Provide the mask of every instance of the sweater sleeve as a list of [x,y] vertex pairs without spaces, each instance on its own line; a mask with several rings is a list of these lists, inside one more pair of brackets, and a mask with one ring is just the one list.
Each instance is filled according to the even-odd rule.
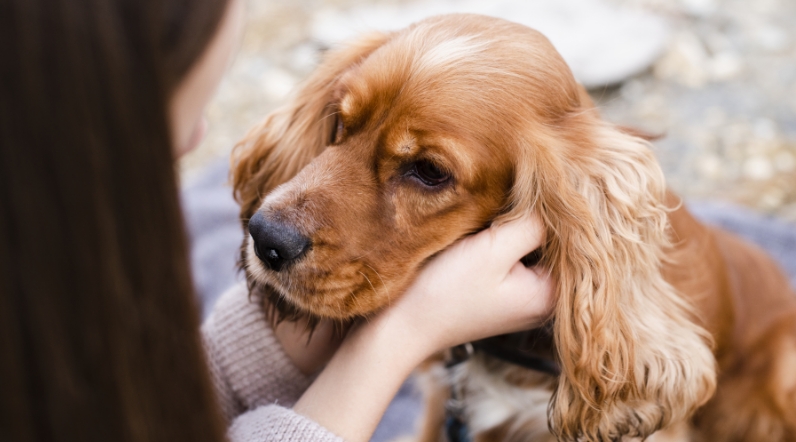
[[230,289],[219,298],[211,314],[202,326],[202,332],[213,382],[224,414],[230,423],[229,437],[232,442],[265,441],[343,441],[318,424],[294,412],[290,409],[310,384],[312,379],[302,374],[293,364],[280,345],[265,317],[260,305],[250,298],[246,287],[241,284]]
[[335,435],[319,424],[289,409],[275,405],[263,406],[243,414],[234,420],[228,431],[229,442],[251,442],[255,441],[282,442],[344,442],[342,438]]

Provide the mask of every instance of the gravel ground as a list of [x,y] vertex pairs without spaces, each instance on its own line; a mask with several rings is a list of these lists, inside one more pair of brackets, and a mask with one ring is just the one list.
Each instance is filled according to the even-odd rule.
[[[657,153],[672,188],[690,200],[719,199],[739,203],[796,224],[796,26],[796,1],[780,0],[608,0],[621,7],[640,8],[665,16],[672,30],[668,48],[650,69],[619,84],[591,91],[607,119],[665,135],[657,144]],[[247,29],[239,54],[207,113],[212,127],[202,145],[182,161],[183,180],[187,183],[199,176],[204,167],[228,155],[232,146],[253,125],[284,100],[290,89],[313,69],[323,46],[309,38],[313,14],[331,8],[344,9],[367,3],[407,3],[393,0],[248,0]]]

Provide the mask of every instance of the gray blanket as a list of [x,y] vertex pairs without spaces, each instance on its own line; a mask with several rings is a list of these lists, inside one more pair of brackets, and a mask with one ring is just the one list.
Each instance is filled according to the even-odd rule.
[[[200,297],[205,315],[209,312],[218,296],[227,288],[243,278],[235,268],[242,239],[242,231],[237,216],[238,208],[231,195],[231,189],[227,184],[228,169],[226,162],[220,162],[208,168],[202,176],[185,186],[182,195],[192,246],[191,257],[196,288]],[[747,209],[728,204],[711,202],[689,202],[689,210],[705,222],[720,226],[743,236],[767,250],[783,266],[796,286],[796,226],[762,216]],[[410,382],[403,387],[390,406],[374,436],[373,441],[386,441],[403,434],[411,434],[414,430],[414,423],[420,412],[420,401]]]

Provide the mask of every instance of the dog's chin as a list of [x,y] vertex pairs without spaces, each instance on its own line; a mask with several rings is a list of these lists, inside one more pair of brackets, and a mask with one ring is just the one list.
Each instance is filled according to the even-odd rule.
[[305,318],[329,319],[343,321],[371,315],[390,302],[389,290],[384,286],[385,282],[373,267],[355,261],[333,264],[334,271],[329,270],[330,265],[316,266],[310,258],[277,272],[266,267],[253,253],[248,253],[245,262],[245,271],[251,293],[261,295],[271,306],[276,320],[295,320]]
[[285,285],[275,275],[268,275],[269,271],[262,271],[257,276],[247,271],[247,279],[250,293],[263,299],[269,319],[274,322],[304,320],[308,320],[315,323],[323,319],[328,319],[343,322],[359,317],[368,316],[380,308],[374,301],[375,293],[368,287],[355,287],[331,290],[294,283],[290,284],[291,290],[286,289]]

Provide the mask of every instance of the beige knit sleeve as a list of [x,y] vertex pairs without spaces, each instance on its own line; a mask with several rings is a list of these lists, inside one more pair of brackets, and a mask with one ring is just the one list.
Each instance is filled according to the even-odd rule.
[[230,442],[248,442],[253,441],[286,442],[302,441],[311,442],[344,442],[342,438],[335,435],[317,423],[286,408],[274,405],[260,407],[237,417],[228,430],[228,435]]
[[250,299],[246,287],[241,284],[230,289],[219,298],[210,316],[201,327],[211,373],[221,407],[230,425],[229,434],[230,440],[235,442],[262,441],[338,441],[342,440],[321,426],[285,407],[291,407],[308,387],[312,379],[304,375],[296,368],[282,349],[258,304]]

